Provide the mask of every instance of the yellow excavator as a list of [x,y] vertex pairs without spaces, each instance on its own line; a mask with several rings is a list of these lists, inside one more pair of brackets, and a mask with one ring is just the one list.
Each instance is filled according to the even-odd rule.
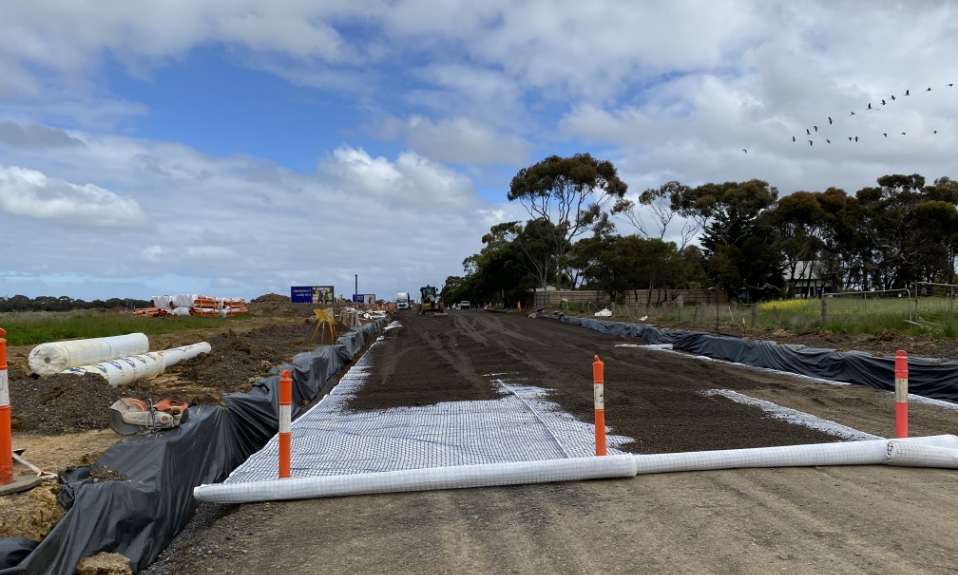
[[442,307],[441,298],[437,287],[428,285],[420,288],[421,296],[421,303],[419,313],[424,315],[426,312],[437,313],[442,313]]

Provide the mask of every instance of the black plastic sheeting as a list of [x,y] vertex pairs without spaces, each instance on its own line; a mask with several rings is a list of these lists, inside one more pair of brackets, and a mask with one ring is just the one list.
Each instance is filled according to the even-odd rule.
[[[656,328],[646,324],[630,324],[565,316],[559,316],[560,321],[585,327],[614,336],[642,339],[650,344],[672,344],[674,349],[723,360],[835,381],[859,384],[882,390],[894,391],[894,357],[874,357],[869,353],[857,351],[841,352],[762,340],[745,340],[732,336]],[[908,357],[908,392],[930,398],[958,401],[958,361]]]
[[[77,468],[62,475],[63,484],[58,500],[70,510],[40,544],[21,538],[0,539],[0,575],[72,574],[80,559],[102,552],[117,552],[129,558],[131,568],[136,573],[153,562],[190,520],[199,504],[193,497],[193,487],[219,482],[277,433],[279,369],[276,374],[255,383],[251,392],[227,394],[223,398],[226,408],[216,405],[191,406],[184,420],[177,429],[137,437],[111,447],[90,467]],[[318,396],[329,379],[363,348],[368,337],[380,331],[382,321],[365,325],[342,336],[335,345],[318,347],[314,351],[299,354],[281,368],[291,370],[293,385],[293,419],[304,411],[303,402],[310,402]],[[94,482],[90,477],[90,469],[108,467],[125,475],[126,481]]]

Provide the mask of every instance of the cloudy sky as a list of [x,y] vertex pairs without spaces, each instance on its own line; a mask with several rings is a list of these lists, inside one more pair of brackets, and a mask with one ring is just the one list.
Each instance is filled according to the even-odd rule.
[[958,17],[955,2],[717,1],[634,2],[562,0],[270,0],[33,0],[0,3],[0,295],[64,295],[88,299],[188,292],[251,297],[270,292],[288,294],[290,285],[336,285],[337,292],[352,293],[354,273],[359,275],[359,291],[388,298],[462,272],[461,260],[480,249],[479,237],[496,222],[523,217],[522,208],[505,200],[509,181],[519,169],[552,154],[589,153],[614,162],[633,194],[673,179],[689,184],[763,178],[784,193],[838,186],[852,193],[888,172],[958,177],[958,85]]

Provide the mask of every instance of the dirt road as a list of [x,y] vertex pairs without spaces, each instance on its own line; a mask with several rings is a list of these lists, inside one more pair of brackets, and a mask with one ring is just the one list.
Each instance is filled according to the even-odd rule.
[[[958,547],[954,535],[958,474],[952,471],[874,467],[759,469],[642,476],[635,479],[357,497],[236,506],[203,505],[192,523],[149,573],[345,573],[349,572],[454,573],[952,573],[958,570]],[[504,374],[525,384],[556,389],[553,400],[585,421],[591,421],[591,360],[598,353],[606,363],[607,423],[618,433],[635,438],[628,450],[649,453],[833,441],[831,436],[764,417],[759,410],[697,392],[718,387],[773,401],[877,435],[893,435],[893,395],[858,386],[837,387],[654,351],[614,347],[623,340],[549,320],[471,311],[452,312],[446,317],[399,316],[404,325],[398,338],[374,349],[378,370],[352,405],[357,410],[496,396],[491,380]],[[911,406],[912,435],[958,433],[958,413],[934,407]]]

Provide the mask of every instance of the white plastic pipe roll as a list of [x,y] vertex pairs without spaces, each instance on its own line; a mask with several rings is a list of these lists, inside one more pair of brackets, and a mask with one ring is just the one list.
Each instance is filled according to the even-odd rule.
[[208,353],[212,350],[210,344],[206,342],[201,342],[195,344],[168,349],[157,353],[163,356],[164,369],[185,360],[191,359],[202,353]]
[[252,483],[203,485],[194,488],[194,495],[198,500],[219,503],[238,503],[400,492],[540,483],[591,479],[633,477],[636,473],[635,457],[627,455],[445,467],[350,475],[280,479]]
[[632,477],[638,474],[761,467],[886,464],[908,466],[958,468],[958,437],[951,435],[889,440],[884,439],[852,442],[654,455],[626,455],[498,464],[462,466],[324,477],[308,477],[247,483],[204,485],[194,488],[194,495],[198,500],[224,504],[397,492],[565,481],[605,478]]
[[896,448],[907,456],[898,455],[898,461],[916,461],[918,466],[936,467],[941,458],[921,459],[920,454],[924,451],[912,449],[913,445],[953,451],[958,456],[958,437],[950,435],[893,440],[886,439],[760,448],[649,455],[637,455],[638,474],[760,467],[770,467],[897,464],[891,455]]
[[28,362],[31,370],[38,375],[48,375],[62,372],[70,368],[104,362],[147,352],[150,348],[147,336],[141,332],[128,335],[62,342],[47,343],[36,346],[29,355]]
[[113,386],[125,385],[143,379],[151,379],[163,373],[165,368],[163,355],[159,353],[146,353],[117,359],[112,361],[69,368],[66,373],[78,374],[95,373],[102,376]]

